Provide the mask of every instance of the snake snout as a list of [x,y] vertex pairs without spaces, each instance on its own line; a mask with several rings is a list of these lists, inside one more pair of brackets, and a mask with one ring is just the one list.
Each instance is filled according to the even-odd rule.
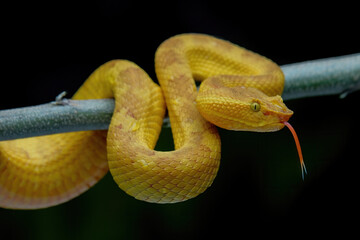
[[268,114],[274,115],[278,117],[279,122],[283,123],[284,122],[288,121],[293,114],[293,111],[289,109],[288,108],[283,102],[283,99],[280,97],[282,96],[276,95],[278,96],[269,97],[266,102],[267,102],[266,105]]
[[268,109],[268,111],[272,112],[274,114],[278,115],[279,119],[281,122],[289,120],[289,119],[293,114],[294,112],[289,109],[284,103],[282,98],[278,95],[277,96],[269,97],[266,102],[266,105]]

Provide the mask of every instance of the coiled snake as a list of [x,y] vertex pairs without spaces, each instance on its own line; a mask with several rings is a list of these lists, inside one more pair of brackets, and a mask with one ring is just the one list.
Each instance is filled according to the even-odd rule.
[[[161,88],[137,65],[127,60],[114,60],[106,63],[95,70],[73,97],[73,99],[86,99],[115,98],[115,109],[108,131],[90,131],[59,134],[0,142],[0,206],[6,208],[30,209],[47,207],[62,203],[77,196],[87,190],[102,178],[109,169],[114,179],[121,189],[138,199],[150,202],[163,203],[171,203],[183,201],[195,197],[211,185],[218,171],[220,159],[220,139],[216,128],[213,124],[226,129],[248,131],[276,131],[287,125],[296,134],[287,122],[293,113],[284,104],[280,96],[284,85],[284,76],[280,68],[271,60],[226,41],[202,34],[183,34],[172,37],[160,45],[155,56],[155,69]],[[163,152],[154,150],[161,128],[166,106],[170,118],[175,147],[175,151]],[[294,134],[298,147],[302,170],[305,169],[297,139]],[[203,81],[198,92],[194,80]]]

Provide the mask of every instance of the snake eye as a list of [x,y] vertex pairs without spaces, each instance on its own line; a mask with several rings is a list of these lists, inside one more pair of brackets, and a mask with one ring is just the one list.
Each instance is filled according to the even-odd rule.
[[260,105],[258,102],[252,102],[250,106],[251,110],[255,112],[261,111],[260,110],[261,106]]

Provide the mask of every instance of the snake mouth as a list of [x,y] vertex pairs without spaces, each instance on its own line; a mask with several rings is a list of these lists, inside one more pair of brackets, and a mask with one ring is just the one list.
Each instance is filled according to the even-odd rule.
[[[260,132],[273,132],[281,130],[285,125],[283,123],[279,122],[277,123],[271,123],[260,126],[258,124],[256,127],[252,126],[250,127],[249,125],[247,129],[242,129],[238,131],[243,131]],[[236,129],[231,129],[234,130],[238,130]]]
[[293,111],[292,111],[288,109],[286,110],[288,111],[278,115],[279,122],[282,124],[283,124],[289,120],[293,114]]
[[273,112],[275,111],[269,111],[263,112],[263,114],[266,118],[267,119],[260,122],[253,126],[249,126],[249,129],[253,128],[255,128],[249,131],[262,132],[272,132],[280,130],[285,127],[285,122],[289,122],[288,121],[291,117],[293,115],[293,111],[290,110],[286,108],[281,111]]

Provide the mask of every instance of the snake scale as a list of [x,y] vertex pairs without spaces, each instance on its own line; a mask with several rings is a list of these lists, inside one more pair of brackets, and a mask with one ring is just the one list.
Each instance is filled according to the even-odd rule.
[[[4,208],[23,209],[45,208],[65,202],[81,194],[96,183],[110,170],[115,182],[128,194],[143,201],[159,203],[173,203],[187,200],[196,196],[205,191],[212,183],[219,169],[221,144],[216,125],[225,129],[263,132],[276,131],[288,125],[297,141],[296,134],[287,122],[294,112],[287,108],[280,97],[284,86],[284,76],[278,65],[264,57],[224,40],[201,34],[180,34],[167,40],[160,45],[155,55],[155,70],[161,88],[135,63],[125,60],[115,60],[105,63],[93,72],[73,97],[73,99],[90,99],[115,98],[115,109],[108,131],[90,131],[66,133],[0,142],[0,206]],[[175,150],[166,152],[154,150],[161,128],[166,109],[170,119],[174,141]],[[203,81],[198,92],[194,80]],[[305,167],[300,156],[301,168]]]

